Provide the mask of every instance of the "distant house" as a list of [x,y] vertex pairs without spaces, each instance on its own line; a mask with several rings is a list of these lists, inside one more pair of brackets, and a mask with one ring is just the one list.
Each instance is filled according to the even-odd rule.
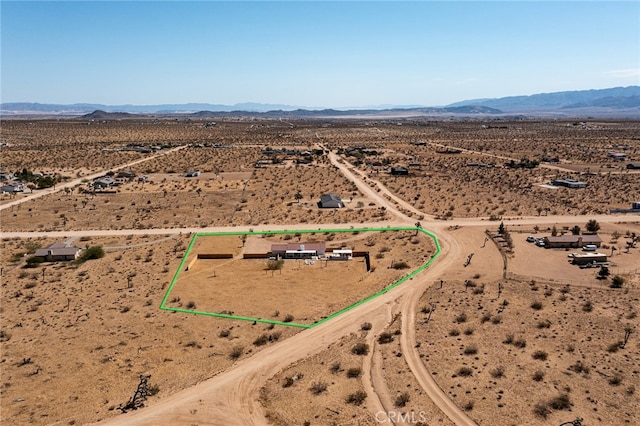
[[321,196],[320,202],[318,204],[320,208],[343,208],[344,204],[340,196],[333,194],[326,194]]
[[133,170],[129,169],[125,170],[123,170],[119,171],[116,175],[117,178],[132,179],[136,176],[135,172]]
[[92,186],[96,189],[100,189],[105,188],[116,185],[116,181],[110,177],[106,176],[104,177],[98,178],[94,180]]
[[12,193],[23,192],[23,188],[22,185],[14,184],[8,184],[0,187],[0,193]]
[[588,183],[579,181],[572,179],[557,179],[552,181],[551,180],[551,184],[555,186],[560,186],[570,188],[586,188]]
[[588,244],[592,244],[600,247],[602,243],[601,238],[597,235],[573,235],[551,236],[544,238],[545,247],[550,248],[580,248]]
[[81,253],[82,249],[77,247],[69,246],[63,243],[55,243],[47,247],[39,249],[35,251],[34,256],[37,257],[43,258],[44,261],[52,262],[55,261],[68,261],[77,259]]
[[391,170],[391,174],[397,176],[407,176],[409,173],[408,169],[404,167],[398,167],[393,167]]
[[200,171],[190,171],[186,173],[185,177],[196,177],[200,176]]
[[628,169],[633,169],[637,170],[640,169],[640,163],[630,163],[625,167]]
[[326,251],[326,247],[324,242],[313,242],[309,243],[299,243],[277,244],[273,244],[271,247],[271,254],[279,258],[290,259],[310,259],[310,258],[324,255]]
[[626,160],[627,156],[627,154],[618,152],[608,152],[607,155],[608,157],[618,161]]

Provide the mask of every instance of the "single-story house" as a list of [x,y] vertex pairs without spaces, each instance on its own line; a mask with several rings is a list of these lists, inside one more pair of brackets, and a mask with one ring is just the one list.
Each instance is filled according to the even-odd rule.
[[340,196],[333,194],[323,194],[318,204],[320,208],[343,208],[344,204]]
[[116,181],[110,177],[106,176],[104,177],[98,178],[93,181],[93,186],[95,189],[99,189],[108,187],[116,185]]
[[200,176],[200,171],[190,171],[186,173],[185,177],[196,177]]
[[570,235],[552,236],[544,237],[545,248],[580,248],[588,244],[592,244],[600,247],[602,243],[601,238],[596,234],[587,234],[583,235]]
[[409,172],[407,168],[398,166],[399,167],[392,167],[391,172],[392,175],[399,176],[406,176],[410,173]]
[[273,244],[271,247],[271,254],[279,258],[290,259],[306,259],[324,255],[326,251],[326,247],[324,242],[311,242],[309,243],[299,243],[277,244]]
[[640,169],[640,163],[630,163],[625,167],[628,169],[632,169],[636,170]]
[[34,257],[40,257],[49,262],[56,261],[65,261],[74,260],[78,258],[82,250],[82,248],[75,247],[67,245],[63,243],[55,243],[47,247],[35,250]]
[[561,186],[571,188],[586,188],[588,183],[579,181],[572,179],[557,179],[552,181],[551,180],[551,184],[555,186]]

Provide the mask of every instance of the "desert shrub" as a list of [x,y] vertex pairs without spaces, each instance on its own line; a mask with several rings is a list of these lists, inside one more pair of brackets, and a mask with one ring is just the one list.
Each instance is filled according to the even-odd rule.
[[467,377],[472,376],[473,372],[473,371],[471,368],[467,367],[462,367],[457,370],[457,375],[463,377]]
[[329,369],[331,372],[335,374],[341,371],[341,364],[338,362],[334,362]]
[[569,370],[579,374],[581,373],[588,374],[590,370],[589,371],[589,367],[584,365],[581,361],[577,361],[576,363],[568,367]]
[[229,337],[229,336],[231,332],[230,330],[221,330],[219,334],[219,337],[224,338]]
[[483,324],[491,320],[492,317],[490,313],[484,313],[481,318],[480,320],[481,324]]
[[546,419],[551,412],[547,403],[543,402],[538,402],[540,403],[536,403],[534,407],[533,412],[537,417],[544,419]]
[[346,373],[347,377],[350,378],[356,378],[360,377],[362,371],[361,368],[355,367],[353,368],[349,368]]
[[372,326],[372,324],[368,322],[366,322],[361,325],[361,330],[366,331],[371,330]]
[[459,335],[460,333],[461,332],[457,329],[451,329],[449,332],[449,336],[450,336],[454,337]]
[[550,328],[551,324],[552,323],[548,320],[542,320],[537,323],[537,328],[541,329],[546,328]]
[[625,283],[625,279],[622,277],[618,275],[617,275],[613,277],[610,287],[613,288],[622,288],[623,284]]
[[582,306],[582,311],[585,312],[591,312],[593,309],[593,305],[591,301],[586,301]]
[[539,350],[537,351],[535,351],[532,355],[533,359],[540,360],[547,360],[548,356],[547,352]]
[[561,394],[549,400],[548,404],[552,409],[557,410],[569,410],[571,407],[571,402],[568,395],[566,394]]
[[404,392],[399,395],[396,398],[394,402],[394,406],[398,408],[401,408],[406,406],[406,405],[410,400],[410,395],[406,392]]
[[541,310],[543,306],[541,302],[539,301],[535,301],[531,304],[531,308],[535,310]]
[[478,351],[477,346],[473,345],[469,345],[464,348],[463,353],[465,355],[473,355],[477,354]]
[[514,341],[513,344],[516,347],[522,349],[526,347],[526,340],[523,338],[519,338]]
[[495,325],[500,324],[501,322],[501,318],[500,316],[496,316],[491,318],[491,323]]
[[532,377],[534,381],[538,382],[543,380],[545,375],[545,373],[541,371],[536,371],[533,375]]
[[283,320],[283,322],[287,322],[285,323],[292,322],[294,320],[294,316],[290,314],[287,314]]
[[615,374],[608,379],[609,384],[613,386],[618,386],[622,382],[622,378],[620,375],[616,374]]
[[294,383],[295,382],[293,378],[289,376],[286,376],[284,380],[282,386],[283,388],[287,388],[292,386]]
[[403,261],[397,261],[399,262],[394,262],[392,268],[398,270],[406,269],[410,268],[410,267],[407,262]]
[[352,347],[351,351],[353,354],[360,355],[367,355],[369,351],[369,345],[365,343],[358,343]]
[[467,403],[463,405],[463,409],[466,411],[471,411],[473,409],[474,405],[473,401],[468,401]]
[[466,313],[462,313],[460,314],[454,318],[454,321],[457,323],[463,323],[467,321],[467,317]]
[[381,333],[377,340],[379,344],[385,344],[389,343],[393,341],[393,334],[392,334],[388,332],[385,332]]
[[504,367],[500,366],[497,366],[496,368],[490,371],[490,375],[494,378],[500,378],[504,377]]
[[326,391],[327,387],[328,386],[326,382],[315,382],[310,386],[309,390],[315,395],[318,395]]
[[349,395],[346,399],[347,403],[359,406],[363,403],[367,396],[366,392],[365,392],[361,390],[356,392]]
[[244,350],[245,349],[241,346],[237,346],[233,348],[230,353],[229,356],[232,360],[236,360],[237,359],[243,354]]
[[26,261],[25,268],[34,268],[38,266],[40,264],[44,262],[44,260],[42,257],[30,256]]
[[186,308],[188,309],[192,309],[192,310],[196,308],[196,306],[195,302],[191,301],[190,301],[186,304]]
[[258,337],[253,341],[253,345],[257,346],[261,346],[266,344],[269,340],[269,336],[266,334],[262,334],[262,335]]
[[472,335],[474,333],[474,329],[470,327],[469,327],[464,330],[464,334],[468,336]]

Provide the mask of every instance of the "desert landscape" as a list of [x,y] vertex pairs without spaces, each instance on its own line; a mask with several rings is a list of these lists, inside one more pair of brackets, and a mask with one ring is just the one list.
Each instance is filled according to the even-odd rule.
[[[1,322],[0,327],[2,424],[209,424],[338,425],[415,424],[631,425],[640,423],[640,318],[640,172],[626,165],[640,160],[640,122],[631,120],[594,121],[499,119],[352,118],[330,119],[225,117],[220,119],[154,118],[111,119],[105,118],[9,119],[2,122],[0,221]],[[369,254],[337,261],[312,252],[296,259],[272,254],[274,246],[292,243],[304,246],[321,242],[332,250]],[[598,235],[597,248],[584,250],[582,240]],[[323,195],[332,194],[337,205],[323,207]],[[231,256],[226,258],[197,258],[201,254]],[[586,187],[561,186],[578,181]]]

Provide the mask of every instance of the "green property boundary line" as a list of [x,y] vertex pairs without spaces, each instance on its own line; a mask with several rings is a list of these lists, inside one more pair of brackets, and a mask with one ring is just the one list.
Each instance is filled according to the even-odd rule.
[[[263,231],[244,231],[210,232],[195,233],[192,238],[179,266],[160,305],[160,309],[169,311],[240,320],[302,328],[311,328],[330,320],[389,291],[410,279],[431,265],[441,252],[441,247],[437,236],[433,233],[420,227],[390,227],[388,228],[355,228],[333,229],[301,230]],[[432,238],[435,244],[436,251],[427,262],[412,272],[380,291],[311,324],[305,324],[241,316],[170,307],[165,306],[170,294],[185,266],[186,261],[198,237],[215,236],[252,235],[268,235],[306,233],[371,232],[381,232],[383,231],[418,231]]]

